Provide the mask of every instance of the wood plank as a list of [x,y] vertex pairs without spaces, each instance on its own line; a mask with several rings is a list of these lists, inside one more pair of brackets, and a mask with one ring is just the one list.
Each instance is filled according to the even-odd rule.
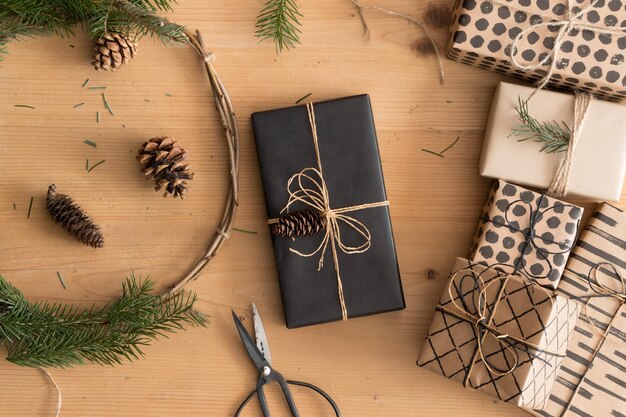
[[[359,21],[349,1],[327,0],[303,3],[303,44],[277,57],[271,43],[259,44],[253,36],[255,15],[263,2],[182,0],[170,18],[200,31],[216,55],[216,66],[233,99],[242,132],[241,175],[241,205],[235,226],[257,234],[234,233],[217,259],[190,288],[199,293],[199,308],[212,317],[208,329],[192,329],[147,347],[147,359],[115,368],[92,366],[50,371],[63,391],[63,416],[186,416],[231,415],[256,378],[235,331],[229,309],[243,310],[255,300],[265,321],[276,367],[287,377],[311,382],[330,392],[346,416],[374,417],[447,416],[525,416],[523,412],[414,366],[418,351],[454,258],[465,254],[490,182],[477,175],[477,164],[491,96],[500,76],[446,60],[446,83],[439,85],[435,60],[419,29],[400,20],[369,11],[372,40],[364,41]],[[0,223],[0,272],[33,299],[102,304],[118,293],[122,280],[132,272],[156,279],[161,290],[170,284],[201,255],[216,224],[226,189],[226,151],[201,65],[190,49],[166,47],[145,38],[133,63],[116,73],[97,73],[89,67],[91,43],[79,29],[75,38],[34,39],[9,45],[10,54],[0,68]],[[407,302],[406,311],[295,330],[285,329],[249,115],[254,111],[290,105],[309,92],[313,101],[365,92],[372,97]],[[186,201],[165,200],[143,179],[134,155],[143,140],[161,134],[174,136],[188,149],[196,177]],[[0,417],[51,416],[56,399],[53,389],[37,370],[25,369],[0,360]],[[52,182],[75,199],[103,225],[107,247],[97,251],[77,244],[51,223],[45,211],[45,192]],[[440,45],[445,43],[451,0],[387,1],[379,3],[426,20]],[[320,401],[302,390],[295,390],[304,416],[327,416]],[[442,150],[458,136],[460,142],[441,159],[420,149]],[[282,416],[278,395],[271,395],[273,415]],[[106,113],[100,93],[105,92],[116,116]],[[106,162],[87,174],[85,159]],[[89,77],[89,86],[107,86],[105,91],[80,87]],[[26,219],[30,196],[35,197],[31,217]],[[61,287],[56,272],[63,273],[68,290]],[[428,268],[438,272],[435,280],[425,278]],[[97,150],[84,144],[85,138],[97,142]],[[252,407],[245,416],[260,415]],[[20,103],[36,109],[17,108]]]

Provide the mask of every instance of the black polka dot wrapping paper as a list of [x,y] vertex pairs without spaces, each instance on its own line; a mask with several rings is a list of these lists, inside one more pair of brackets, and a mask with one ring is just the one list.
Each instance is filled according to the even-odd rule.
[[[519,140],[529,138],[530,134],[513,135],[514,130],[521,126],[518,113],[519,100],[526,100],[533,95],[527,103],[529,115],[542,123],[573,126],[575,98],[571,95],[508,83],[501,82],[494,95],[485,135],[479,169],[481,175],[546,190],[551,185],[564,152],[541,152],[544,143],[534,140]],[[574,152],[567,187],[568,196],[576,196],[595,201],[619,201],[626,173],[626,105],[599,100],[591,100]]]
[[[458,257],[453,268],[453,272],[438,305],[426,339],[423,344],[417,362],[419,366],[461,383],[468,389],[477,390],[496,398],[516,405],[528,411],[534,408],[541,408],[548,398],[556,378],[556,372],[563,358],[579,312],[579,304],[545,289],[518,275],[508,277],[496,269]],[[481,310],[487,315],[483,320]]]
[[[590,92],[600,98],[618,101],[626,99],[626,0],[457,0],[450,30],[451,34],[447,52],[449,58],[477,67],[535,82],[540,80],[552,69],[550,84],[568,90],[580,90]],[[517,62],[512,64],[511,51]],[[565,32],[563,36],[558,35],[562,28]]]
[[557,287],[569,256],[575,242],[583,212],[582,208],[502,180],[498,180],[493,185],[478,225],[469,257],[471,261],[482,263],[486,265],[499,264],[511,265],[517,270],[521,271],[540,285],[553,289]]

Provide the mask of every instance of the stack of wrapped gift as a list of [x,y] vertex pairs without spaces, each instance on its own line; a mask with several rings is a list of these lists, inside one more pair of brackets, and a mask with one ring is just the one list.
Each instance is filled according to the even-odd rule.
[[561,363],[565,357],[570,335],[574,329],[580,308],[579,303],[555,292],[576,239],[583,210],[579,207],[498,179],[491,189],[478,226],[468,260],[457,259],[418,359],[418,365],[461,383],[469,389],[476,389],[529,411],[542,408],[548,400]]

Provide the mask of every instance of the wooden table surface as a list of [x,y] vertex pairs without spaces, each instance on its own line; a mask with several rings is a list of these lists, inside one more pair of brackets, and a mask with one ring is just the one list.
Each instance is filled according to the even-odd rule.
[[[314,383],[331,393],[347,417],[468,416],[525,416],[524,412],[416,367],[415,361],[454,258],[466,254],[490,181],[477,175],[477,165],[491,97],[500,76],[446,60],[446,84],[440,86],[434,56],[422,32],[404,21],[368,11],[372,40],[363,40],[361,25],[349,0],[302,2],[303,44],[277,57],[272,43],[259,44],[253,36],[255,16],[263,2],[236,0],[219,2],[181,0],[171,19],[202,31],[207,44],[215,52],[217,68],[233,99],[242,134],[240,207],[235,226],[255,233],[233,232],[231,240],[191,288],[199,293],[199,309],[212,317],[208,327],[175,334],[146,348],[146,359],[115,367],[87,366],[51,372],[64,394],[61,416],[230,416],[256,381],[256,375],[242,347],[231,318],[230,308],[249,318],[248,304],[255,301],[266,324],[275,366],[288,377]],[[227,186],[225,145],[202,67],[190,48],[166,48],[151,39],[142,40],[138,56],[129,66],[115,73],[97,73],[89,67],[91,43],[79,29],[76,37],[30,40],[9,45],[10,56],[0,66],[0,273],[33,299],[81,303],[103,303],[118,294],[122,280],[132,272],[156,280],[160,290],[173,283],[203,252],[217,222]],[[404,311],[294,330],[285,328],[250,120],[251,112],[290,105],[309,92],[313,101],[363,93],[371,94],[407,305]],[[177,138],[188,150],[196,176],[187,200],[163,199],[144,179],[133,156],[143,140],[164,133]],[[53,416],[55,391],[39,371],[0,361],[0,416]],[[50,221],[45,209],[45,192],[51,182],[76,199],[104,227],[106,247],[98,251],[76,243]],[[439,44],[444,45],[452,1],[381,1],[381,4],[423,19]],[[329,417],[320,400],[296,389],[303,417]],[[421,150],[441,150],[460,136],[458,143],[441,158]],[[284,416],[277,392],[272,391],[273,416]],[[116,115],[105,112],[100,94],[104,91]],[[87,174],[85,160],[105,162]],[[107,86],[105,91],[80,87],[88,77],[90,86]],[[57,271],[65,276],[67,290],[57,280]],[[82,143],[86,138],[97,143],[97,150]],[[244,415],[261,415],[256,405]],[[34,200],[30,219],[26,217],[31,196]]]

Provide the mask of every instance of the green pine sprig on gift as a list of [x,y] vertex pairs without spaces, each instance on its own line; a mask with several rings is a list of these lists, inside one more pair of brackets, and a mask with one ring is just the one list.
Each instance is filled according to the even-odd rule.
[[257,18],[256,26],[256,36],[262,40],[273,39],[278,53],[295,46],[295,44],[300,43],[300,27],[299,17],[302,17],[296,0],[267,0]]
[[154,35],[165,43],[181,43],[187,40],[184,27],[170,22],[158,15],[159,10],[170,11],[175,0],[5,0],[0,0],[0,61],[6,52],[6,46],[9,41],[28,37],[58,35],[67,36],[73,34],[72,28],[79,23],[84,27],[90,37],[97,39],[108,33],[117,33],[127,36],[131,36],[136,40],[147,35]]
[[519,127],[513,129],[509,137],[514,136],[526,136],[518,140],[519,142],[530,140],[543,144],[539,152],[553,153],[557,153],[566,151],[569,145],[571,134],[571,128],[564,122],[559,123],[555,121],[551,122],[542,122],[530,115],[528,107],[528,102],[518,97],[518,106],[515,108],[517,112],[518,118],[521,123]]
[[30,303],[20,291],[0,276],[0,343],[6,347],[8,353],[7,360],[22,366],[35,367],[68,367],[89,362],[105,365],[121,364],[124,359],[133,360],[143,356],[142,348],[157,338],[183,329],[185,325],[204,326],[207,320],[205,316],[193,309],[197,297],[192,293],[179,293],[167,299],[153,293],[153,283],[149,279],[141,282],[131,275],[122,286],[122,295],[104,306],[81,309],[75,306],[61,303],[51,304],[44,302]]

